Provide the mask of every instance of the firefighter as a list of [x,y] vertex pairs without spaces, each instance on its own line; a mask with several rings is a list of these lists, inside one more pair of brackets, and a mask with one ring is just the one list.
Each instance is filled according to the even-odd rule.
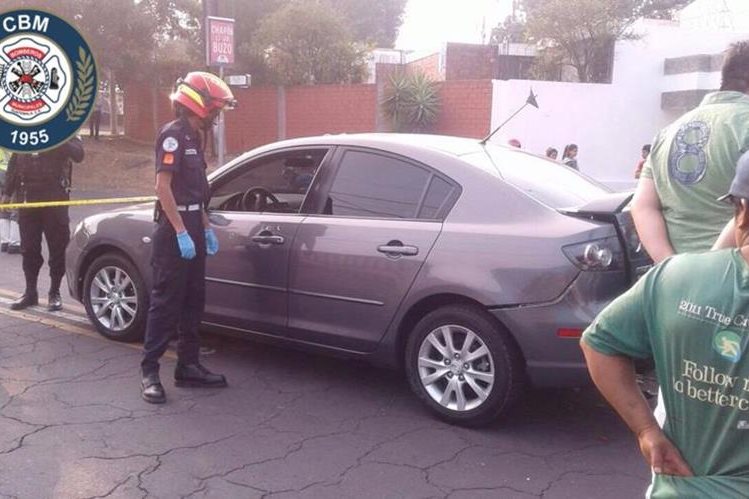
[[210,196],[204,154],[204,135],[222,110],[233,107],[235,101],[229,86],[216,76],[206,72],[191,72],[177,82],[175,90],[170,97],[177,119],[161,127],[155,144],[156,162],[156,193],[158,199],[155,210],[156,225],[152,240],[153,287],[150,299],[141,369],[142,398],[149,403],[165,403],[166,397],[159,375],[159,360],[166,350],[172,336],[178,336],[178,360],[174,375],[176,386],[215,387],[227,387],[225,376],[208,371],[199,361],[199,327],[205,299],[205,255],[214,255],[218,250],[218,240],[209,223],[206,208]]

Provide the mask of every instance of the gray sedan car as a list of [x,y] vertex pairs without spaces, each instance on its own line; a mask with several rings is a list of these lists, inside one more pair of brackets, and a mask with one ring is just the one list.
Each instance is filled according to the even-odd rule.
[[[204,327],[366,360],[404,370],[415,394],[436,414],[456,424],[479,425],[498,417],[529,386],[569,386],[588,382],[578,342],[581,331],[609,301],[625,290],[648,265],[626,208],[630,194],[615,193],[563,165],[518,150],[455,137],[395,134],[364,134],[312,137],[279,142],[250,151],[211,174],[210,218],[220,242],[220,252],[207,262]],[[131,342],[142,337],[148,305],[153,205],[142,205],[91,216],[79,223],[67,251],[68,282],[72,296],[83,303],[92,322],[106,338]]]

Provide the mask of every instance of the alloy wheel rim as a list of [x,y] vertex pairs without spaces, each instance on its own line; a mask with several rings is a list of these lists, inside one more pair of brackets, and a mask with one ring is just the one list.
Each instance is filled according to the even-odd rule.
[[490,395],[495,382],[495,371],[493,358],[487,345],[475,332],[465,327],[456,325],[445,325],[435,329],[426,336],[422,342],[418,354],[418,374],[423,387],[432,399],[446,409],[461,412],[473,410],[482,405]]
[[92,280],[89,291],[91,307],[97,321],[103,326],[112,331],[122,331],[128,328],[134,321],[138,310],[138,302],[137,291],[131,278],[123,269],[113,266],[108,266],[99,270]]

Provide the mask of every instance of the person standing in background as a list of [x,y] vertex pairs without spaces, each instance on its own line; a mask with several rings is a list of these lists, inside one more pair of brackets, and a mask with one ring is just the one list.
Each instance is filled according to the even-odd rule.
[[[39,272],[44,261],[42,254],[42,237],[46,238],[49,254],[50,279],[51,281],[48,298],[48,310],[55,311],[62,309],[60,290],[61,281],[65,274],[65,250],[70,238],[68,206],[53,206],[20,210],[19,221],[23,270],[26,283],[24,294],[10,305],[11,310],[19,310],[38,304],[37,283]],[[18,202],[64,201],[69,200],[70,194],[72,162],[81,162],[85,156],[81,139],[76,137],[53,149],[38,153],[13,154],[9,163],[6,180],[2,193],[2,205],[15,196]]]
[[97,140],[99,139],[99,133],[103,106],[101,94],[97,94],[93,110],[89,119],[90,136]]
[[569,144],[565,146],[563,153],[562,161],[565,165],[571,168],[579,171],[578,162],[577,163],[578,146],[575,144]]
[[545,156],[550,159],[555,160],[557,160],[558,156],[558,151],[557,149],[552,147],[548,147],[545,152]]
[[631,212],[640,238],[645,249],[656,263],[676,253],[708,251],[716,241],[732,214],[731,207],[717,201],[717,197],[724,193],[732,181],[739,158],[749,147],[749,39],[731,45],[724,58],[720,90],[706,95],[698,107],[682,116],[657,134],[650,153],[644,164],[632,204]]
[[634,174],[634,179],[639,179],[644,165],[646,160],[650,153],[651,148],[651,144],[644,144],[641,150],[641,157],[636,166]]
[[[17,220],[18,214],[18,210],[0,210],[0,251],[13,254],[20,253],[20,235]],[[0,147],[0,190],[5,186],[7,169],[11,154]]]

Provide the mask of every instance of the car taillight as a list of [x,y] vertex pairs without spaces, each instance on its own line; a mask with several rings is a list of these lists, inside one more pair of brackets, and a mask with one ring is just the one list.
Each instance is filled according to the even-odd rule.
[[557,331],[557,336],[561,338],[581,338],[584,330],[579,328],[559,328]]
[[608,238],[570,245],[563,247],[563,251],[568,258],[578,267],[582,270],[591,271],[601,271],[620,270],[624,269],[624,257],[620,242],[616,236]]

